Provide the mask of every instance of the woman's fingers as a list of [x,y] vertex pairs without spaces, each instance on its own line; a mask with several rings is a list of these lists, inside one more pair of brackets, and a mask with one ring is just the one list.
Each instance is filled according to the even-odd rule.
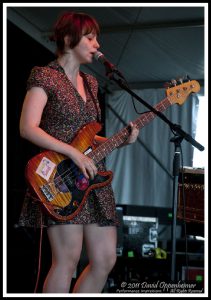
[[81,169],[84,175],[87,179],[94,179],[94,177],[95,177],[97,173],[97,169],[93,161],[93,160],[90,159],[86,157],[82,163]]
[[136,125],[131,122],[129,124],[131,128],[131,132],[129,137],[128,139],[128,143],[134,143],[136,140],[138,136],[139,132],[139,130],[136,126]]

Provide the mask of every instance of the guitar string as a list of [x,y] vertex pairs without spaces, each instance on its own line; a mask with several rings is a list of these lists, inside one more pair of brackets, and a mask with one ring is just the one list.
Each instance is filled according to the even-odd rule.
[[[171,104],[171,103],[167,96],[166,98],[155,106],[156,110],[157,108],[159,112],[160,110],[160,112],[164,110]],[[62,179],[64,179],[65,182],[65,177],[66,179],[68,175],[68,180],[74,178],[75,176],[76,175],[70,176],[69,175],[71,174],[67,172],[70,171],[74,169],[75,169],[79,168],[75,165],[72,169],[70,168],[67,170],[62,174],[60,176],[66,173],[67,173]],[[142,117],[144,116],[143,121],[144,121],[145,116],[147,121],[148,119],[148,115],[150,115],[150,120],[154,118],[156,115],[153,113],[146,113],[148,114],[144,114]],[[56,178],[54,181],[52,181],[46,185],[48,186],[54,182],[54,184],[56,187],[57,183],[55,183],[56,180]],[[137,119],[134,123],[136,122],[139,123],[139,122],[142,123],[141,119]],[[169,105],[168,105],[165,107],[164,103],[165,105],[166,100],[167,100]],[[61,179],[61,177],[59,178],[57,178],[57,182],[58,181],[62,180]],[[123,131],[121,132],[124,132],[124,128]]]
[[[59,175],[60,176],[51,181],[46,184],[45,186],[49,186],[53,184],[56,188],[57,188],[61,186],[61,179],[65,185],[71,181],[69,180],[73,180],[77,178],[80,174],[77,174],[77,176],[73,174],[71,175],[75,170],[79,170],[79,169],[75,164],[73,167],[69,168]],[[140,123],[144,126],[146,122],[147,121],[151,120],[154,116],[155,118],[155,114],[151,113],[147,113],[143,115],[141,119],[137,119],[137,120],[133,122],[136,123],[139,125],[140,125]],[[162,102],[155,106],[157,107],[155,108],[159,108],[159,111],[162,111],[168,107],[168,106],[163,105],[166,100],[168,100],[167,96]],[[118,134],[120,138],[122,133],[124,137],[125,137],[125,134],[123,134],[125,132],[126,128],[123,128],[120,135]],[[98,151],[101,145],[97,148]],[[105,142],[103,146],[105,146],[106,142]],[[57,194],[61,192],[59,190]],[[107,141],[110,143],[111,140]],[[150,118],[147,117],[150,115]],[[68,187],[67,185],[68,190],[70,191]],[[122,143],[121,139],[120,140]]]
[[[61,185],[61,183],[59,182],[63,181],[63,183],[67,184],[68,182],[68,181],[76,179],[80,174],[74,175],[75,174],[70,175],[75,171],[80,169],[75,165],[73,167],[69,168],[64,172],[60,174],[59,175],[58,177],[51,181],[46,184],[45,186],[49,186],[53,184],[56,188],[60,187]],[[145,120],[145,121],[149,121],[150,120],[146,117],[149,115],[148,113],[144,116],[143,120],[138,119],[137,118],[136,123],[142,123],[143,126],[145,124],[141,121],[144,121],[144,120],[145,116],[147,120]],[[155,116],[154,115],[152,112],[151,115]],[[103,146],[105,146],[106,142],[105,142]],[[124,131],[126,128],[123,129],[123,130]],[[59,192],[57,194],[61,192],[59,190]],[[166,100],[165,98],[164,100]],[[165,106],[164,108],[166,108]],[[120,134],[119,136],[121,136]],[[81,173],[82,175],[82,172]],[[68,189],[68,186],[67,187]]]
[[[57,177],[51,181],[44,185],[48,188],[49,191],[50,186],[53,185],[54,185],[58,192],[56,193],[55,194],[52,190],[51,193],[54,197],[61,192],[59,191],[58,191],[61,185],[61,180],[66,185],[70,193],[70,191],[68,187],[68,182],[69,184],[71,180],[75,180],[80,174],[75,175],[70,173],[75,173],[73,172],[80,169],[75,165],[66,170]],[[125,135],[126,128],[124,128],[121,132],[121,134],[118,134],[118,137],[120,141],[120,145],[123,141],[124,142],[126,136]],[[102,147],[100,148],[107,146],[104,144],[108,143],[109,145],[110,141],[108,141],[101,145],[96,149],[99,153],[100,147]],[[114,145],[116,146],[116,142]],[[111,148],[110,148],[111,150],[113,149]],[[103,158],[102,156],[101,160]]]
[[[75,173],[73,172],[80,169],[75,165],[73,165],[73,166],[69,168],[62,173],[57,177],[46,184],[44,185],[48,190],[51,195],[55,197],[55,196],[59,194],[60,192],[59,187],[60,189],[62,180],[64,184],[65,184],[69,191],[70,192],[69,188],[68,187],[68,183],[70,183],[70,181],[76,179],[80,174],[78,173],[77,175],[73,174],[70,172]],[[117,138],[119,139],[120,143],[124,142],[126,136],[125,135],[126,128],[125,128],[118,134]],[[96,150],[98,150],[96,156],[98,156],[98,160],[99,162],[99,158],[100,148],[104,148],[105,151],[106,147],[105,143],[110,144],[111,140],[108,140],[103,144],[99,146]],[[51,188],[52,184],[57,189],[57,193],[54,192]],[[115,141],[114,145],[116,148],[117,143]],[[111,148],[110,146],[110,150],[114,149],[113,147]],[[100,160],[104,157],[103,155]]]
[[[76,179],[76,178],[81,175],[78,173],[77,175],[73,174],[75,171],[80,170],[76,165],[71,166],[71,167],[66,169],[63,173],[59,174],[60,175],[46,184],[45,185],[46,187],[51,185],[53,184],[56,188],[59,187],[60,187],[61,183],[62,180],[64,184],[68,183],[68,181]],[[99,150],[101,149],[95,149],[98,150],[98,158],[99,156]],[[105,142],[103,146],[104,148],[106,142]],[[120,141],[122,142],[121,138]],[[103,158],[102,156],[101,159]],[[82,175],[82,172],[81,173]]]

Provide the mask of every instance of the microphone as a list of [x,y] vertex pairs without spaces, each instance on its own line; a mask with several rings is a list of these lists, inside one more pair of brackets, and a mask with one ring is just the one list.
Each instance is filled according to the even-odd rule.
[[94,52],[94,58],[98,61],[105,65],[105,66],[107,70],[107,71],[111,71],[116,70],[116,67],[113,65],[115,64],[113,64],[107,60],[107,59],[104,55],[104,54],[99,51],[98,50],[95,54]]
[[110,74],[110,73],[114,72],[124,79],[125,79],[123,75],[121,73],[116,67],[116,66],[109,61],[104,55],[102,52],[98,51],[94,53],[94,58],[101,63],[106,67],[106,75]]

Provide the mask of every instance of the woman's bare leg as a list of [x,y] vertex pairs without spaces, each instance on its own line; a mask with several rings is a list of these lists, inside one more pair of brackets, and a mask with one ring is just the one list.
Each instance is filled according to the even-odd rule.
[[56,225],[50,226],[47,230],[48,235],[52,253],[52,264],[48,274],[45,280],[43,288],[43,293],[69,293],[71,281],[73,275],[77,266],[80,256],[82,247],[83,233],[83,225],[64,224],[62,225]]
[[116,227],[112,226],[101,227],[96,224],[91,224],[89,225],[84,225],[84,234],[86,245],[87,254],[89,259],[89,264],[84,270],[78,279],[74,287],[73,292],[76,293],[101,293],[105,284],[109,273],[113,267],[116,261],[116,242],[117,238]]

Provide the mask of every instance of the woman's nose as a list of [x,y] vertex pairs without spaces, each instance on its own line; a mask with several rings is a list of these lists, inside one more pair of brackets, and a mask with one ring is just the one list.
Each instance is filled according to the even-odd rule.
[[100,45],[96,39],[95,41],[95,47],[97,50],[100,46]]

